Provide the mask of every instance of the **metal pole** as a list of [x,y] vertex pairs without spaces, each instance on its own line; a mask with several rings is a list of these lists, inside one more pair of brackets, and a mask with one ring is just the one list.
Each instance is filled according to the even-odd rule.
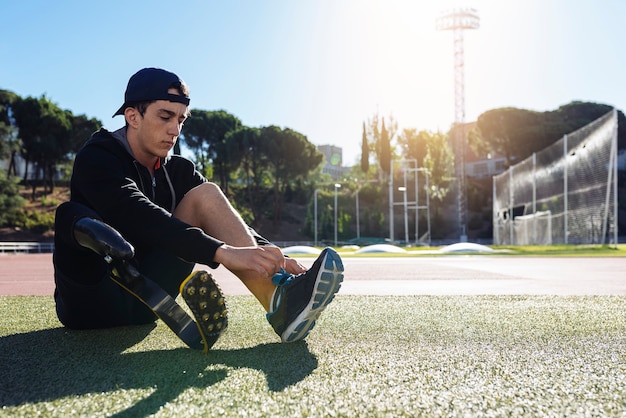
[[404,189],[403,196],[404,221],[405,237],[405,245],[408,245],[409,240],[408,235],[408,215],[407,192],[407,175],[408,167],[405,167],[403,172],[404,182],[403,191]]
[[314,192],[314,246],[318,247],[318,213],[317,206],[318,208],[317,201],[317,196],[319,191],[317,188]]
[[406,187],[398,187],[399,191],[403,192],[403,207],[404,221],[405,241],[408,245],[408,217],[407,192]]
[[492,214],[493,236],[493,244],[497,245],[501,244],[499,236],[499,232],[498,213],[497,209],[499,208],[497,204],[497,189],[496,176],[492,176]]
[[407,194],[406,185],[404,188],[404,220],[405,238],[405,242],[407,246],[409,242],[408,223],[408,211],[407,198]]
[[614,207],[613,220],[614,240],[614,244],[615,248],[618,248],[618,185],[617,152],[618,130],[618,115],[617,110],[615,107],[613,110],[614,125],[613,132],[613,142],[612,149],[615,150],[613,162],[613,201]]
[[390,165],[389,188],[389,222],[390,240],[393,244],[394,238],[394,208],[393,185],[393,160],[391,160]]
[[360,237],[360,227],[359,208],[359,187],[357,187],[356,194],[356,231],[357,239],[361,238]]
[[567,224],[567,208],[568,204],[567,197],[567,135],[564,135],[563,138],[563,224],[564,234],[563,241],[566,245],[568,240],[567,233],[569,227]]
[[532,153],[533,174],[532,181],[533,185],[532,190],[532,201],[533,223],[533,241],[529,242],[532,244],[539,244],[537,237],[537,219],[536,215],[537,211],[536,202],[536,192],[537,188],[536,181],[536,153]]
[[426,195],[427,217],[427,223],[428,243],[429,247],[431,244],[431,233],[430,212],[430,208],[429,195],[430,191],[429,186],[429,174],[427,170],[425,170],[426,176]]
[[513,182],[513,166],[508,168],[509,174],[509,231],[509,244],[513,245],[517,243],[513,240],[513,201],[514,197]]
[[[616,111],[614,108],[612,114],[613,129],[611,141],[611,146],[608,167],[609,169],[608,174],[604,208],[605,207],[602,226],[601,244],[604,244],[606,239],[609,240],[608,244],[610,244],[611,238],[610,234],[609,211],[611,205],[610,198],[611,191],[613,191],[614,203],[613,201],[614,231],[614,235],[617,228],[617,211],[616,213],[617,203],[616,199],[617,193],[617,173],[616,169],[617,165],[617,120]],[[617,248],[617,235],[613,238],[615,247]]]
[[334,244],[336,248],[338,244],[338,237],[337,239],[338,232],[337,211],[337,204],[338,190],[341,186],[340,184],[336,183],[335,182],[334,188],[335,186],[334,203]]
[[464,86],[464,60],[463,31],[467,29],[477,29],[479,25],[479,18],[475,9],[459,7],[443,14],[437,20],[437,30],[453,30],[454,52],[454,76],[455,110],[454,130],[455,134],[455,173],[457,181],[457,209],[458,213],[457,220],[459,225],[461,242],[467,242],[467,217],[466,208],[467,204],[465,174],[465,109]]
[[416,209],[415,216],[415,241],[416,247],[419,243],[419,190],[418,183],[419,171],[423,169],[417,168],[417,163],[416,161],[415,176],[415,211]]

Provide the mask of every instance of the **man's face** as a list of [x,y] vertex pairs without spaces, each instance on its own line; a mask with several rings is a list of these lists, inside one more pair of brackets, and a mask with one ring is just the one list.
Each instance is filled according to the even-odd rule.
[[[188,106],[180,103],[163,100],[158,100],[148,105],[143,116],[138,118],[137,131],[137,145],[139,149],[133,150],[136,154],[138,150],[145,158],[153,157],[165,157],[175,144],[188,114]],[[178,94],[174,88],[168,91],[173,94]]]

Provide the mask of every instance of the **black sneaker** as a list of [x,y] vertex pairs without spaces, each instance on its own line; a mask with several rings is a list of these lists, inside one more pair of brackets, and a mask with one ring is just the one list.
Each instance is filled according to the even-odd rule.
[[225,300],[217,283],[215,283],[211,275],[205,271],[196,271],[181,283],[180,288],[180,293],[194,315],[196,322],[204,343],[204,347],[203,352],[207,352],[215,343],[223,331],[227,328],[228,322]]
[[314,326],[316,321],[322,312],[333,299],[340,287],[343,280],[343,264],[338,254],[332,248],[325,248],[308,271],[296,276],[282,272],[276,275],[273,280],[278,286],[271,302],[270,311],[266,316],[275,331],[280,337],[283,342],[292,342],[304,339]]

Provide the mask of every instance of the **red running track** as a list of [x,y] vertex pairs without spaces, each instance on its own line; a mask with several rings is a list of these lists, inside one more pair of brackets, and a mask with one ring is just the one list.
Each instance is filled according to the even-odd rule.
[[[365,258],[359,257],[344,257],[345,278],[339,294],[380,295],[602,295],[626,295],[626,257],[563,258],[465,255],[455,255],[443,257]],[[52,295],[54,290],[52,254],[0,254],[0,295]],[[226,295],[249,294],[240,281],[223,267],[211,271],[207,266],[198,265],[197,269],[210,270]],[[301,263],[308,266],[313,262],[313,258],[300,258]]]

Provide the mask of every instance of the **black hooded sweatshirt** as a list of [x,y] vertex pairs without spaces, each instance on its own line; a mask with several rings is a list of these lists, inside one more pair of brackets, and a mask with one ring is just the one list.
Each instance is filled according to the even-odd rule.
[[[125,128],[112,132],[103,128],[93,134],[76,156],[71,182],[71,200],[93,209],[103,220],[121,233],[135,248],[138,255],[153,248],[169,252],[186,261],[208,265],[215,268],[218,264],[213,261],[216,250],[224,243],[206,234],[200,229],[187,224],[172,216],[173,211],[188,191],[207,181],[196,169],[191,161],[176,154],[159,160],[152,177],[148,169],[136,161],[127,142]],[[220,213],[209,214],[219,219]],[[267,241],[257,236],[257,241]]]

